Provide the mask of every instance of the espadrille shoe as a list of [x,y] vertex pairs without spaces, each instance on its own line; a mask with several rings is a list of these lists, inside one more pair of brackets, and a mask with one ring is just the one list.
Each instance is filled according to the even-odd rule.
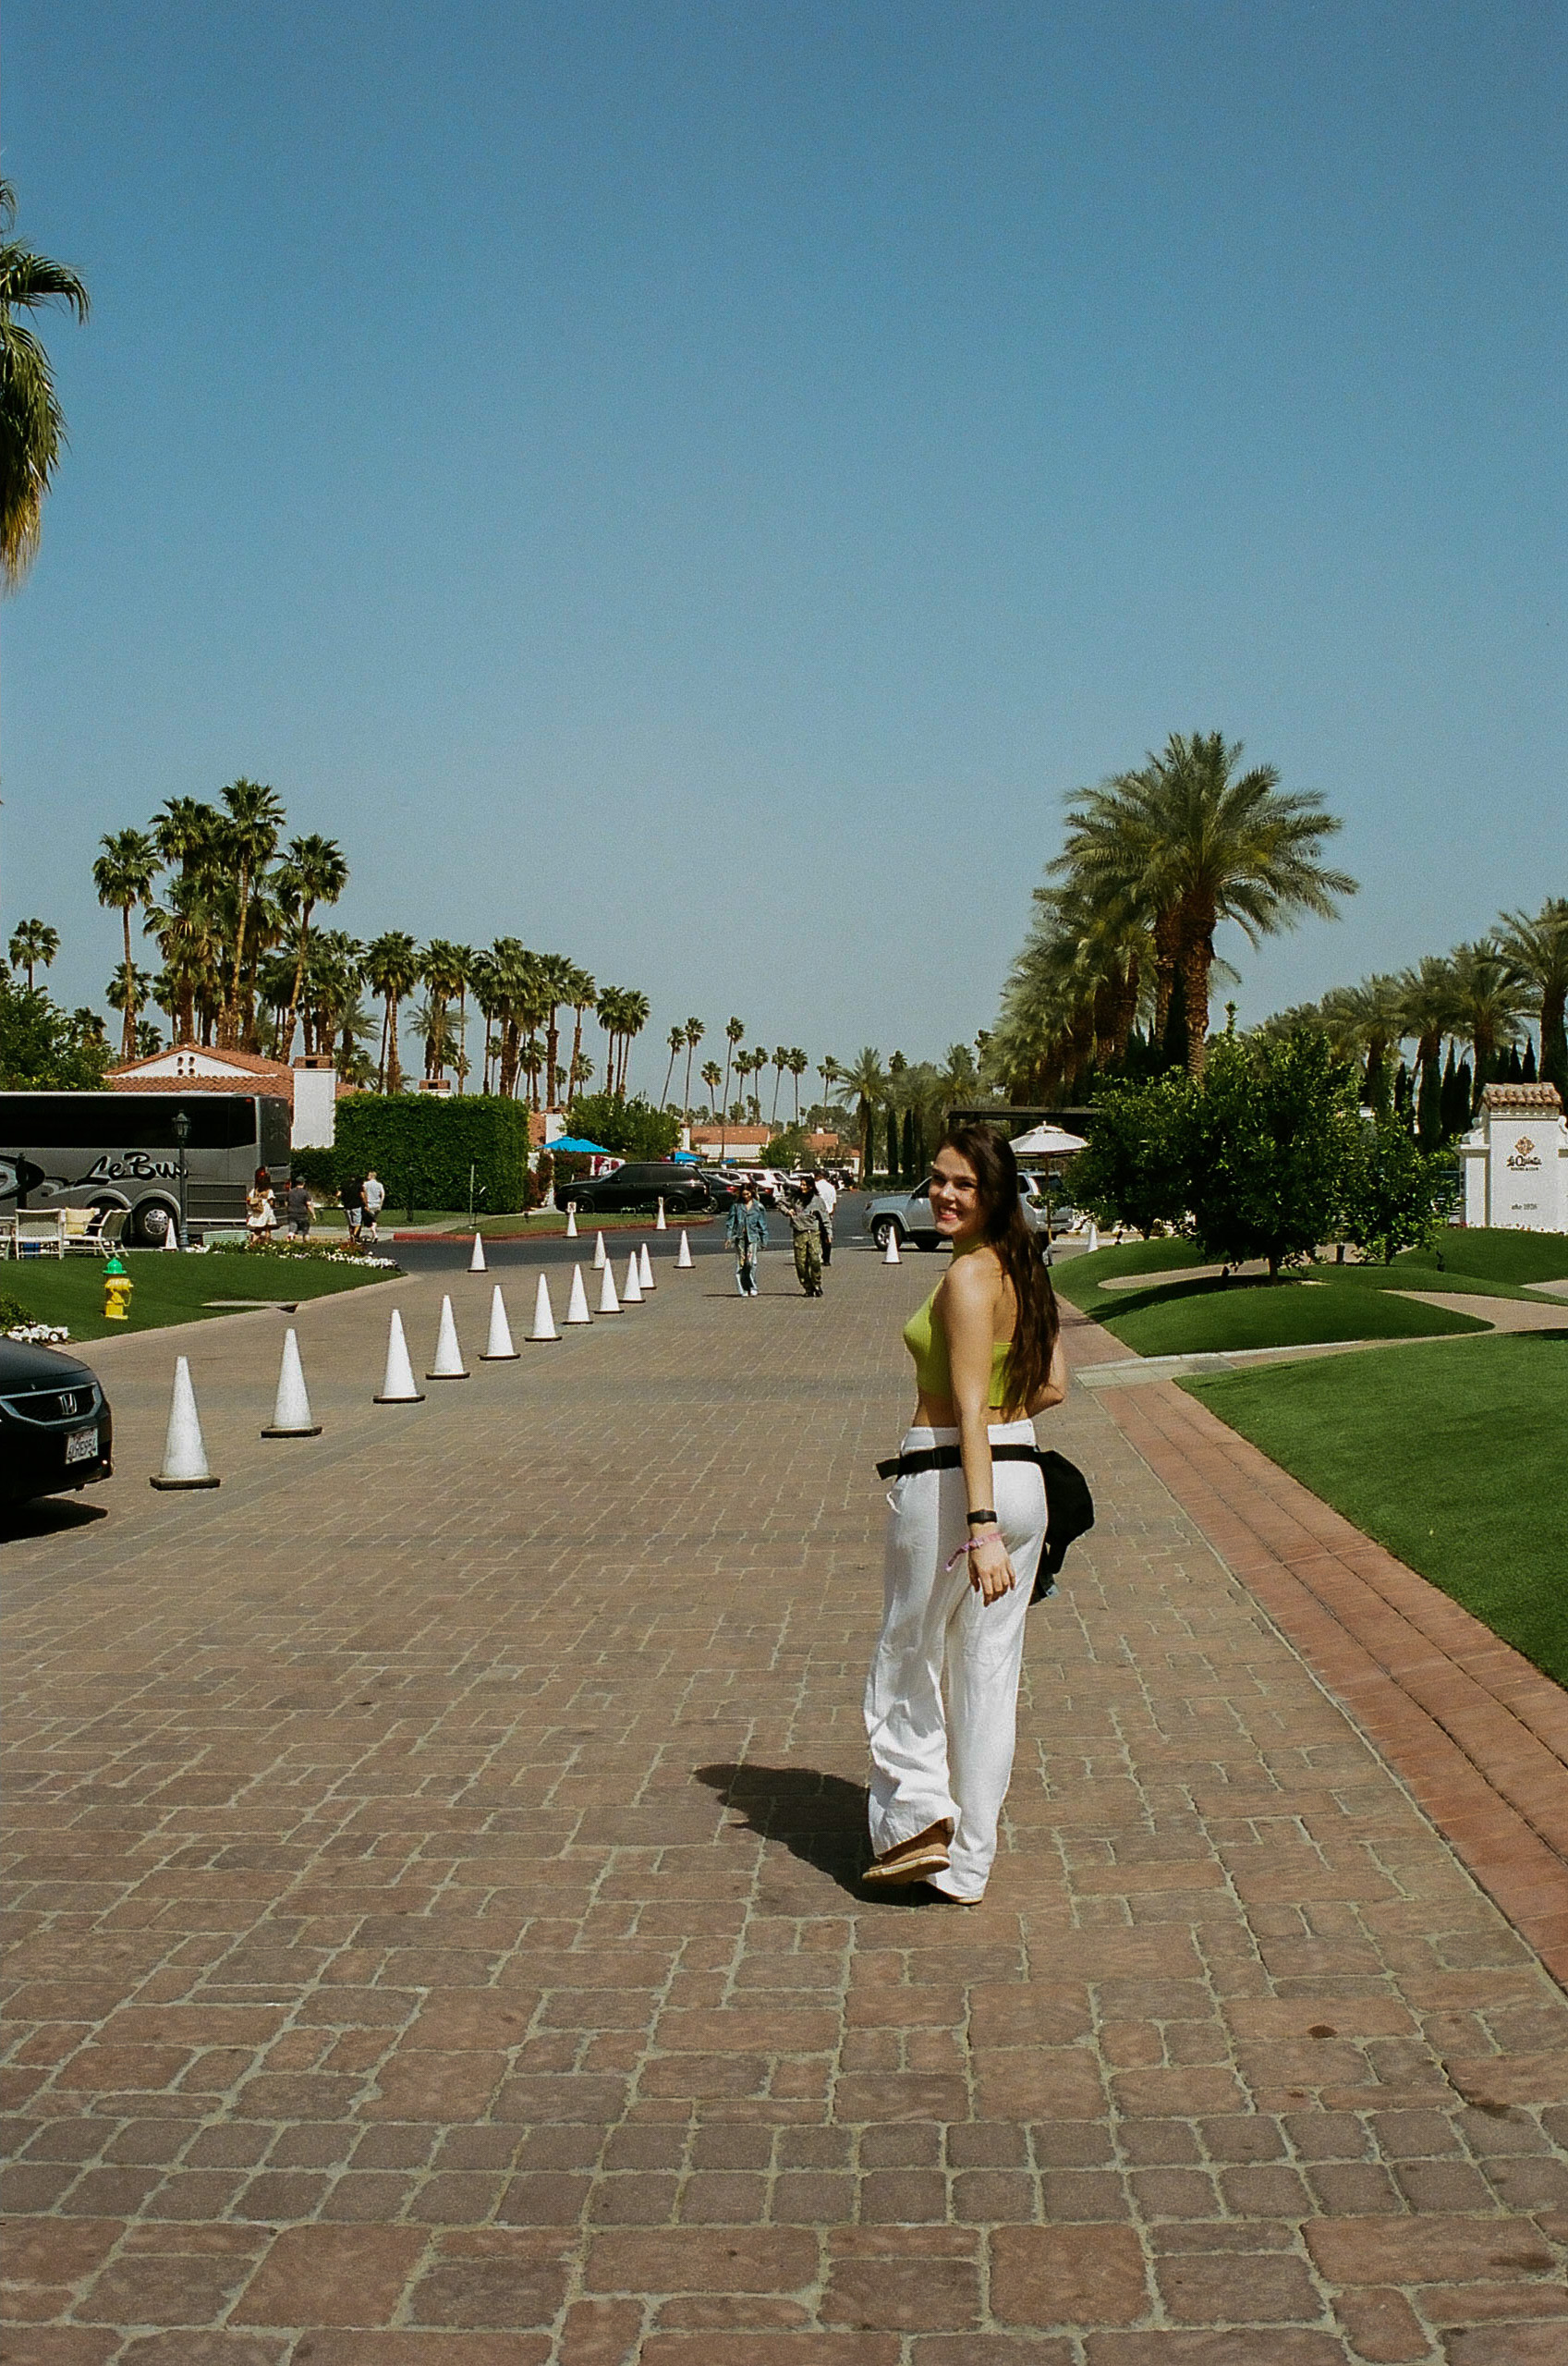
[[930,1874],[948,1869],[950,1825],[944,1821],[885,1852],[865,1870],[861,1877],[865,1885],[871,1888],[902,1887],[925,1880]]

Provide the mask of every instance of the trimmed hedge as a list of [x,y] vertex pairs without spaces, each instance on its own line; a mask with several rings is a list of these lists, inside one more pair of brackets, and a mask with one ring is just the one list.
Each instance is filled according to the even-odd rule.
[[528,1108],[518,1101],[492,1096],[386,1095],[364,1093],[339,1100],[336,1114],[336,1141],[334,1149],[296,1152],[292,1162],[295,1171],[316,1188],[334,1189],[351,1175],[361,1177],[372,1166],[386,1188],[389,1208],[467,1209],[469,1202],[469,1169],[474,1167],[474,1207],[487,1214],[517,1213],[526,1206],[529,1142]]

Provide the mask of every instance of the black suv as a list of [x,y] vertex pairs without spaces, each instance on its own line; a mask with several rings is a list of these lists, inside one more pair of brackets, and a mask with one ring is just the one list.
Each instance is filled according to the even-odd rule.
[[708,1182],[697,1169],[675,1162],[626,1163],[597,1177],[559,1181],[555,1192],[557,1203],[563,1207],[575,1201],[579,1215],[653,1208],[662,1197],[668,1215],[682,1215],[707,1212],[713,1201]]
[[112,1417],[96,1375],[79,1360],[38,1345],[0,1337],[0,1502],[18,1502],[78,1488],[85,1483],[108,1478],[112,1471]]

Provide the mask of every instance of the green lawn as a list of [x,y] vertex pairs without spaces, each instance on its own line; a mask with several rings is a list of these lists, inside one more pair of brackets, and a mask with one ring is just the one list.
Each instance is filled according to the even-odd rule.
[[0,1293],[18,1300],[42,1322],[68,1326],[73,1342],[161,1327],[236,1310],[208,1303],[227,1299],[297,1301],[390,1278],[386,1271],[316,1261],[225,1251],[178,1257],[159,1251],[129,1251],[123,1259],[134,1286],[128,1323],[109,1323],[103,1319],[103,1266],[97,1259],[35,1260],[0,1264]]
[[1119,1312],[1099,1318],[1132,1352],[1144,1357],[1203,1353],[1364,1339],[1421,1337],[1487,1329],[1485,1321],[1422,1304],[1363,1281],[1337,1278],[1335,1267],[1318,1268],[1323,1278],[1202,1280],[1123,1298]]
[[1060,1293],[1111,1331],[1134,1353],[1151,1356],[1323,1343],[1365,1338],[1423,1337],[1485,1328],[1485,1320],[1417,1304],[1397,1293],[1423,1289],[1449,1294],[1529,1299],[1523,1280],[1555,1277],[1568,1269],[1568,1241],[1562,1237],[1456,1230],[1443,1235],[1438,1250],[1405,1253],[1391,1266],[1323,1262],[1271,1285],[1260,1277],[1179,1279],[1143,1289],[1105,1287],[1106,1283],[1209,1263],[1192,1242],[1170,1239],[1128,1243],[1063,1262],[1052,1274]]
[[1453,1287],[1453,1277],[1464,1276],[1484,1284],[1513,1286],[1568,1278],[1568,1235],[1495,1229],[1445,1228],[1430,1250],[1405,1252],[1396,1260],[1396,1270],[1431,1272],[1442,1276],[1427,1286],[1440,1287]]
[[1181,1384],[1362,1530],[1460,1603],[1559,1682],[1568,1685],[1568,1489],[1563,1482],[1563,1439],[1568,1433],[1568,1320],[1562,1330],[1408,1349],[1396,1358],[1356,1357],[1270,1367]]

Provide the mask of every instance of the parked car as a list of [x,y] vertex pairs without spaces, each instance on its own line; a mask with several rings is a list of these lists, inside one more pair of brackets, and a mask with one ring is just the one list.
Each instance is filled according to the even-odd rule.
[[112,1414],[97,1376],[76,1358],[41,1346],[0,1337],[0,1501],[15,1503],[76,1489],[112,1475]]
[[678,1215],[705,1212],[713,1204],[713,1195],[708,1180],[698,1168],[675,1162],[628,1162],[600,1177],[561,1181],[555,1194],[561,1206],[575,1201],[579,1214],[610,1213],[653,1207],[662,1196],[668,1214]]
[[[871,1196],[865,1211],[866,1226],[879,1247],[884,1249],[890,1237],[896,1236],[901,1247],[906,1243],[925,1250],[934,1250],[942,1244],[932,1217],[927,1179],[915,1192],[884,1192]],[[1044,1237],[1048,1262],[1050,1235],[1048,1203],[1038,1177],[1032,1173],[1020,1175],[1019,1194],[1027,1224]]]

